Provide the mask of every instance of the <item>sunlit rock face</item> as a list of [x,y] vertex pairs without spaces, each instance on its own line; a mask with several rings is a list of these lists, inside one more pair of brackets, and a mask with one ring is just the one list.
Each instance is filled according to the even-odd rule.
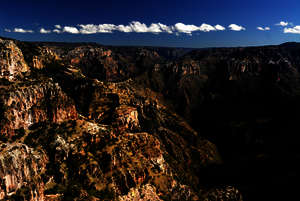
[[33,56],[32,59],[32,60],[29,64],[29,65],[31,64],[33,68],[38,69],[43,69],[49,65],[51,65],[51,64],[61,60],[61,59],[51,48],[45,47],[41,47],[37,49],[38,53],[38,54]]
[[36,123],[48,121],[58,123],[66,120],[78,118],[75,106],[72,100],[66,96],[57,83],[55,84],[51,79],[38,82],[30,82],[30,81],[13,84],[1,88],[0,101],[2,109],[2,115],[0,123],[1,127],[0,128],[1,133],[7,135],[13,135],[15,129],[26,129],[30,126]]
[[138,112],[136,108],[124,105],[121,105],[115,109],[114,115],[113,115],[115,119],[115,127],[117,127],[120,131],[121,132],[127,130],[132,131],[136,131],[140,130],[140,126],[138,116]]
[[0,78],[4,78],[10,80],[14,80],[17,76],[21,76],[23,72],[24,73],[29,71],[29,66],[25,63],[23,55],[21,51],[15,44],[12,40],[4,40],[0,39]]
[[[17,199],[16,193],[22,194],[26,200],[35,201],[44,201],[44,184],[42,180],[41,175],[46,169],[47,158],[45,154],[41,152],[36,151],[24,144],[16,143],[0,143],[0,199],[8,200],[13,199]],[[23,189],[24,191],[20,190]]]
[[150,185],[147,184],[147,185],[142,186],[138,188],[134,188],[130,189],[129,193],[127,195],[121,196],[119,198],[120,201],[129,201],[134,200],[138,201],[149,200],[158,201],[162,201],[162,199],[160,199],[156,192],[156,188],[154,186]]
[[224,188],[206,188],[201,176],[203,170],[222,163],[221,157],[215,144],[205,139],[174,111],[177,105],[173,105],[166,98],[178,93],[178,101],[185,98],[188,108],[199,99],[190,98],[196,96],[202,91],[195,86],[209,76],[204,76],[206,69],[204,63],[195,58],[182,61],[167,62],[167,58],[174,58],[177,54],[175,50],[155,48],[130,48],[106,47],[94,44],[30,43],[2,40],[0,53],[2,57],[0,69],[7,69],[0,82],[0,199],[13,200],[137,200],[204,200],[223,199],[233,201],[242,201],[239,192],[234,188],[224,185]]
[[[198,198],[197,194],[191,186],[182,184],[182,179],[187,175],[169,164],[170,160],[164,146],[158,138],[148,133],[115,133],[113,127],[101,125],[82,120],[78,120],[54,126],[42,126],[30,132],[23,141],[39,150],[44,150],[49,156],[49,162],[48,171],[53,173],[46,176],[45,192],[53,192],[57,189],[65,194],[61,196],[70,199],[82,199],[86,200],[97,199],[102,199],[113,200],[117,199],[126,200],[131,199],[136,200],[145,200],[142,198],[147,198],[157,200],[179,200],[194,199]],[[48,197],[53,195],[47,194]]]
[[115,60],[112,56],[112,51],[105,48],[82,47],[77,47],[79,48],[75,48],[71,51],[65,56],[68,62],[72,65],[79,67],[85,75],[102,80],[104,79],[110,81],[119,79],[120,74],[120,70],[118,65],[118,61]]

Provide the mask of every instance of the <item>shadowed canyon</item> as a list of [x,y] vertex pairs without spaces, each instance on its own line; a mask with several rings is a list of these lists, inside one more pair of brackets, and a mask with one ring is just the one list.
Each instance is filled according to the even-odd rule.
[[192,49],[184,48],[149,47],[127,47],[105,46],[95,43],[26,42],[6,38],[0,38],[0,200],[30,200],[34,201],[85,200],[119,200],[123,201],[164,200],[180,200],[226,201],[271,200],[280,198],[287,200],[298,193],[295,185],[300,178],[299,165],[300,156],[298,130],[300,115],[300,43],[287,43],[276,46]]

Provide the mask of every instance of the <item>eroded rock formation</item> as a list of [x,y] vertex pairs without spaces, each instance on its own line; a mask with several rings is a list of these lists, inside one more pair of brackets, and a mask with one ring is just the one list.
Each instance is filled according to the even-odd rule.
[[[250,48],[229,48],[194,50],[185,50],[168,48],[132,47],[105,47],[97,44],[31,43],[0,39],[0,162],[0,199],[47,200],[200,200],[210,201],[217,200],[242,201],[243,197],[238,189],[241,184],[231,180],[217,180],[235,172],[238,162],[228,166],[227,161],[236,160],[248,166],[248,157],[255,158],[246,149],[254,149],[261,158],[267,157],[265,152],[260,153],[262,146],[270,137],[260,133],[260,128],[273,122],[270,111],[281,111],[279,105],[283,103],[292,108],[296,103],[300,86],[298,82],[300,58],[297,54],[298,48],[288,44],[277,46]],[[272,100],[275,106],[270,107],[265,106]],[[242,192],[249,192],[243,185]],[[258,134],[251,134],[258,129]],[[270,143],[267,147],[275,146]]]
[[1,112],[2,116],[0,132],[4,135],[13,135],[15,129],[26,129],[36,123],[48,121],[58,123],[67,120],[77,118],[77,112],[73,102],[61,89],[57,83],[55,83],[50,79],[38,81],[31,81],[27,80],[1,87],[0,103],[2,108]]
[[24,199],[32,201],[41,201],[45,200],[44,193],[44,184],[41,175],[45,172],[46,168],[47,160],[47,156],[42,152],[33,149],[24,144],[18,143],[0,143],[0,200],[4,199],[7,200],[14,199],[18,199],[17,193],[21,195]]
[[25,63],[23,55],[21,51],[12,40],[4,40],[0,39],[0,78],[3,78],[11,80],[15,79],[17,76],[21,76],[23,72],[24,73],[29,71],[29,66]]

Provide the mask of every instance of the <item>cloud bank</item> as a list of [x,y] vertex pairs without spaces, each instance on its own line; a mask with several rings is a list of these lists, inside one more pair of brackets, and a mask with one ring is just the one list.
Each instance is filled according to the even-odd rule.
[[60,25],[55,25],[56,29],[52,31],[58,33],[64,32],[74,34],[87,34],[108,33],[112,33],[116,31],[126,33],[151,33],[155,34],[162,33],[169,33],[167,34],[179,33],[192,34],[192,32],[197,31],[207,32],[214,31],[223,31],[227,29],[219,24],[214,26],[204,23],[200,26],[192,25],[188,25],[181,23],[177,23],[173,26],[169,26],[161,23],[153,23],[148,26],[144,23],[137,21],[133,21],[127,25],[102,24],[97,25],[93,24],[79,24],[76,26],[67,26],[63,27],[59,26]]
[[[199,26],[191,24],[185,24],[180,22],[173,25],[167,25],[160,23],[153,23],[149,25],[142,23],[138,21],[132,21],[128,25],[102,24],[79,24],[75,26],[63,26],[59,24],[54,25],[53,29],[46,29],[42,27],[40,28],[39,33],[44,34],[56,33],[83,34],[111,33],[117,32],[130,33],[151,33],[156,34],[163,33],[174,34],[178,35],[182,33],[185,34],[192,35],[193,32],[209,32],[224,31],[227,29],[220,24],[214,25],[203,23]],[[16,28],[12,30],[6,28],[5,31],[10,32],[29,33],[33,33],[33,30],[27,30],[20,28]],[[238,31],[247,30],[242,26],[234,24],[229,25],[229,30]]]
[[[126,33],[150,33],[154,34],[165,33],[178,35],[183,34],[191,35],[195,32],[211,32],[224,31],[227,29],[220,24],[214,25],[203,23],[199,26],[192,24],[185,24],[180,22],[173,25],[167,25],[160,23],[153,23],[149,25],[142,23],[138,21],[132,21],[128,25],[102,24],[79,24],[75,26],[63,26],[59,24],[54,25],[52,29],[46,29],[42,27],[37,32],[44,34],[56,33],[57,34],[63,33],[76,34],[86,34],[109,33],[119,32]],[[285,33],[300,34],[300,26],[294,26],[293,23],[285,21],[281,21],[274,25],[284,27],[283,32]],[[4,30],[5,32],[26,33],[34,33],[34,31],[30,29],[25,29],[16,27],[18,28],[9,29],[5,28]],[[247,29],[241,25],[233,24],[228,25],[228,30],[233,31],[244,31]],[[264,27],[263,26],[259,26],[255,28],[260,31],[269,31],[272,29],[268,26]]]

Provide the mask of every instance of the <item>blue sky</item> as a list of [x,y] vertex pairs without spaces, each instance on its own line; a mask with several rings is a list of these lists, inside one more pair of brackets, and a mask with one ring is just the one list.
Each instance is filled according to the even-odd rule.
[[184,47],[200,47],[243,46],[277,44],[290,41],[300,42],[300,1],[294,0],[281,1],[277,0],[254,0],[250,1],[234,0],[186,0],[182,1],[176,0],[110,0],[58,1],[40,0],[12,1],[1,2],[0,13],[0,35],[28,41],[62,41],[69,42],[90,41],[108,45],[138,45]]

